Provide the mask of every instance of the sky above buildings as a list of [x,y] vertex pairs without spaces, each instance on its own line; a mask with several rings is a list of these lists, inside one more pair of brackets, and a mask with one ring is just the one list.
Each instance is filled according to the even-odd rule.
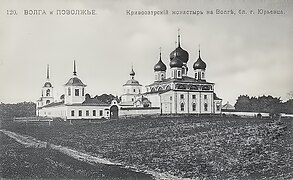
[[[77,74],[87,86],[86,91],[92,95],[99,95],[104,93],[118,95],[122,95],[122,86],[129,78],[129,74],[132,64],[136,73],[135,77],[143,86],[154,82],[154,74],[153,67],[159,59],[159,48],[162,47],[162,60],[167,66],[167,75],[170,76],[169,65],[169,53],[174,50],[177,37],[177,29],[180,28],[181,40],[181,47],[189,52],[189,76],[193,76],[192,64],[198,59],[198,48],[200,43],[201,57],[207,63],[206,75],[207,81],[215,83],[215,93],[224,100],[234,104],[239,95],[246,94],[253,96],[269,95],[280,97],[283,101],[288,99],[287,93],[293,90],[293,17],[292,13],[293,7],[292,1],[263,1],[235,1],[223,0],[219,1],[167,0],[128,1],[124,0],[111,1],[77,0],[70,1],[62,0],[42,0],[38,1],[26,0],[22,1],[10,0],[0,0],[0,83],[0,102],[11,103],[26,101],[35,101],[41,96],[41,89],[46,79],[46,65],[50,65],[50,78],[54,88],[54,93],[57,100],[64,92],[64,85],[72,75],[74,59],[77,64]],[[57,10],[95,10],[98,15],[56,15]],[[145,15],[127,15],[127,10],[135,11],[168,10],[168,15],[149,16]],[[259,9],[268,10],[282,10],[284,14],[274,15],[257,14]],[[195,10],[203,11],[203,15],[172,14],[172,11],[188,11]],[[24,10],[45,10],[47,15],[25,15]],[[216,9],[225,10],[233,10],[235,15],[215,14]],[[7,15],[7,10],[16,10],[18,15]],[[240,9],[245,10],[249,14],[244,15],[237,14]],[[209,10],[214,10],[213,16],[205,13]],[[249,15],[251,9],[255,14]],[[48,13],[53,10],[52,16]]]

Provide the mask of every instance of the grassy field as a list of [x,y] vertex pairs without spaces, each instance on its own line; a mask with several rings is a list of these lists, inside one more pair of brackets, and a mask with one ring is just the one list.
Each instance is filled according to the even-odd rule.
[[127,119],[119,120],[110,120],[99,123],[77,123],[72,125],[57,123],[51,126],[43,125],[32,125],[18,124],[2,125],[5,129],[24,134],[30,135],[39,139],[55,144],[74,148],[81,151],[90,153],[96,156],[106,158],[114,162],[120,163],[126,166],[130,166],[142,170],[149,170],[173,175],[186,178],[213,179],[288,179],[293,178],[293,119],[283,119],[279,121],[275,120],[231,117],[210,117],[183,117]]
[[106,165],[100,164],[91,165],[85,162],[79,161],[61,153],[50,149],[42,148],[25,147],[15,141],[9,137],[0,132],[0,138],[1,142],[0,147],[0,178],[11,179],[108,179],[114,180],[125,179],[152,179],[151,175],[147,175],[126,170],[121,168],[117,166]]

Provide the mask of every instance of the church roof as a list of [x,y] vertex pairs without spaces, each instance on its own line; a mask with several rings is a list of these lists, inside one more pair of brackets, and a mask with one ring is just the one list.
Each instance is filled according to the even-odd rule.
[[215,83],[208,82],[204,80],[197,80],[194,78],[187,76],[183,76],[182,79],[178,79],[170,78],[164,79],[160,82],[155,81],[155,82],[149,85],[146,86],[158,85],[163,84],[167,84],[171,82],[180,82],[185,83],[200,84],[213,84]]
[[125,86],[130,86],[128,85],[133,86],[142,86],[141,83],[140,85],[138,81],[134,79],[131,79],[127,81],[126,84],[122,85]]
[[83,87],[87,86],[77,77],[73,77],[69,79],[69,81],[64,85],[67,86],[85,86]]
[[61,102],[53,102],[42,107],[43,108],[52,107],[62,105],[64,104],[64,101],[59,101]]
[[110,104],[103,102],[100,100],[96,98],[88,98],[90,99],[86,99],[82,104],[83,105],[92,105],[103,106],[106,105],[104,106],[110,105]]
[[217,97],[216,93],[213,93],[213,99],[216,100],[223,100],[221,98]]
[[229,104],[229,102],[226,103],[226,104],[222,106],[222,109],[227,110],[235,110],[235,107],[233,105]]

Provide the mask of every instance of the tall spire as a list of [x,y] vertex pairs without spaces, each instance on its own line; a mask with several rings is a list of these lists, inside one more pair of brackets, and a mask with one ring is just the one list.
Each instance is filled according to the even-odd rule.
[[47,77],[46,75],[47,79],[48,81],[50,77],[49,74],[49,64],[47,64]]
[[180,28],[178,28],[178,47],[180,47]]
[[199,46],[199,58],[201,58],[200,55],[200,43]]
[[74,59],[74,64],[73,75],[76,76],[77,75],[76,68],[76,63]]
[[162,47],[158,48],[160,49],[160,62],[161,60],[161,55]]

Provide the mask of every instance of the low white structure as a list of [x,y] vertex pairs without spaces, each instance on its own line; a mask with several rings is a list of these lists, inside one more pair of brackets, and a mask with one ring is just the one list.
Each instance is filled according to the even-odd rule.
[[68,82],[64,86],[65,91],[64,95],[64,99],[58,102],[54,102],[54,99],[52,93],[53,87],[49,81],[49,67],[47,73],[47,80],[45,84],[42,89],[42,94],[41,98],[37,101],[37,113],[36,111],[37,116],[58,117],[65,119],[77,120],[86,119],[93,119],[110,118],[110,112],[111,104],[107,104],[102,102],[97,99],[92,98],[86,99],[85,96],[85,88],[86,86],[77,76],[75,61],[74,62],[74,66],[73,77],[68,80]]

